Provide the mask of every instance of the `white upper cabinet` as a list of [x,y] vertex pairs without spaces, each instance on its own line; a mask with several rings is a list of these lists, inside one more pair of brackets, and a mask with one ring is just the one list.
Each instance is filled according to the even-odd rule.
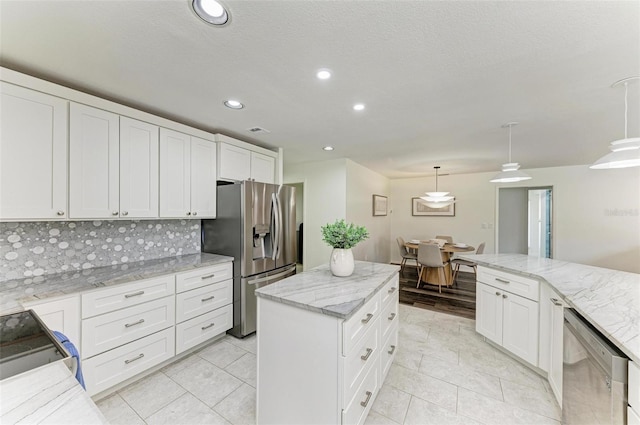
[[159,213],[159,130],[158,126],[131,119],[126,117],[120,117],[120,217],[145,218],[158,217]]
[[275,158],[255,152],[251,152],[251,178],[256,181],[267,183],[275,183]]
[[10,84],[0,82],[0,131],[0,220],[17,220],[40,219],[49,220],[68,217],[67,204],[67,138],[68,104],[66,100]]
[[234,180],[242,181],[251,179],[251,153],[249,150],[226,143],[219,143],[218,177],[221,179]]
[[119,115],[80,104],[70,103],[70,136],[69,140],[70,158],[69,176],[70,180],[70,218],[81,219],[119,217]]
[[216,147],[215,143],[161,127],[160,132],[160,217],[167,218],[214,218],[216,213]]

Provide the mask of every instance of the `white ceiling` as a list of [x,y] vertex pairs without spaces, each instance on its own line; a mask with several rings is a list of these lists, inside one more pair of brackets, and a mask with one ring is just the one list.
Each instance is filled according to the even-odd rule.
[[[392,178],[433,175],[433,165],[442,165],[442,174],[499,170],[508,156],[508,132],[500,126],[509,121],[521,122],[513,130],[513,158],[526,169],[591,163],[608,151],[608,142],[624,137],[624,87],[610,88],[614,81],[640,73],[640,1],[330,1],[276,0],[268,1],[226,0],[232,21],[224,27],[210,27],[193,14],[189,1],[1,1],[0,6],[0,65],[84,91],[213,132],[219,132],[267,147],[284,147],[286,164],[332,158],[346,157]],[[640,81],[629,87],[629,136],[640,136]],[[222,102],[230,97],[246,103],[243,111],[225,108]],[[316,70],[323,67],[333,69],[334,77],[326,82],[315,78]],[[271,134],[252,134],[246,129],[257,126],[270,130]],[[355,102],[366,103],[366,111],[352,111]],[[320,149],[329,143],[337,148],[329,154]]]

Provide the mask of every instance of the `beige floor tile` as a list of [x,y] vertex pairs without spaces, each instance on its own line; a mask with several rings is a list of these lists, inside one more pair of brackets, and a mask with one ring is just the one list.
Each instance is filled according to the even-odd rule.
[[255,424],[256,418],[256,389],[247,384],[243,384],[214,407],[214,410],[234,425],[246,425]]
[[241,339],[236,338],[228,334],[223,340],[227,342],[254,354],[257,354],[257,339],[255,334],[254,334]]
[[176,371],[172,370],[166,370],[165,372],[168,376],[210,407],[214,406],[236,389],[242,384],[242,381],[233,376],[198,356],[194,356],[195,360],[185,367],[181,368]]
[[529,386],[523,385],[505,380],[501,380],[504,396],[504,400],[508,403],[516,406],[557,420],[561,420],[561,410],[556,401],[554,395],[545,389],[535,390]]
[[120,395],[116,393],[95,403],[109,423],[113,425],[144,425],[145,423],[142,418],[138,416],[134,410],[124,401]]
[[138,415],[145,419],[157,411],[178,398],[187,391],[160,371],[156,372],[126,387],[118,392],[123,399],[135,410]]
[[457,395],[457,387],[449,383],[411,370],[397,365],[392,365],[389,373],[386,379],[385,383],[394,387],[402,391],[413,395],[441,406],[455,411]]
[[174,425],[178,424],[191,425],[228,425],[229,423],[221,416],[191,394],[187,393],[154,414],[147,418],[147,424],[152,425]]
[[417,341],[399,336],[399,341],[398,348],[399,352],[411,353],[415,353],[429,357],[433,357],[448,361],[454,364],[458,364],[458,349],[441,346],[425,341]]
[[257,370],[257,364],[256,355],[249,353],[245,353],[245,355],[227,366],[225,371],[255,388],[256,388]]
[[416,397],[412,397],[408,410],[404,425],[472,425],[481,423],[468,417],[458,415],[455,410],[447,409]]
[[397,423],[386,417],[377,413],[370,409],[368,416],[365,420],[364,425],[401,425],[401,423]]
[[400,390],[390,385],[383,384],[376,398],[371,410],[397,423],[402,424],[404,421],[411,397],[411,395]]
[[394,357],[393,363],[404,367],[413,370],[418,370],[422,359],[422,355],[420,352],[407,350],[406,344],[400,343]]
[[232,344],[227,341],[219,341],[206,347],[197,353],[199,356],[210,362],[218,367],[223,369],[247,353],[247,351],[238,347],[238,346]]

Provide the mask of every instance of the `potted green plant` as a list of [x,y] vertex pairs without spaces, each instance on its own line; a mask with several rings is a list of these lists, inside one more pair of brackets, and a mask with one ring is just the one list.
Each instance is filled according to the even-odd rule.
[[357,226],[352,223],[346,223],[344,219],[341,219],[332,224],[327,224],[321,228],[324,243],[325,242],[333,248],[330,260],[330,269],[333,275],[341,277],[349,276],[353,273],[355,265],[353,255],[351,248],[360,242],[370,237],[367,230],[364,226]]

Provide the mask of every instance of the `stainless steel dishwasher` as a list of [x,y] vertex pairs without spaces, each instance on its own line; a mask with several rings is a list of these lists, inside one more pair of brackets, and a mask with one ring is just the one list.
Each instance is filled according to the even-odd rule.
[[627,388],[627,378],[628,358],[614,346],[573,309],[567,308],[564,314],[563,383],[562,423],[566,425],[626,424]]

